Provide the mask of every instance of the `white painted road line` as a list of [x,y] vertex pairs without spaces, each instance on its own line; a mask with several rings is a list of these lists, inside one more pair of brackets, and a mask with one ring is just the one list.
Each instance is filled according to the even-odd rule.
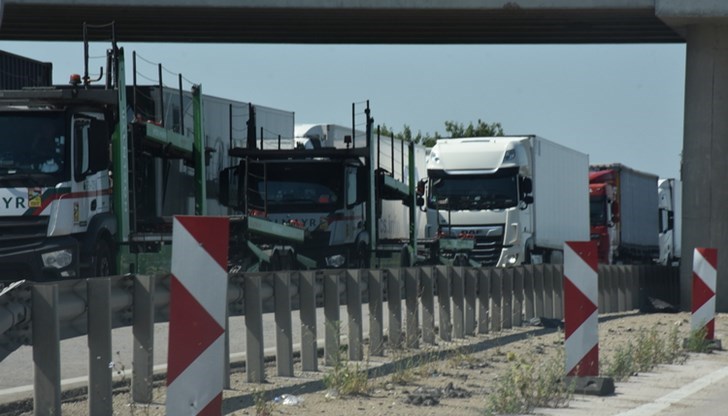
[[619,414],[616,416],[653,416],[684,399],[717,382],[728,376],[728,367],[723,367],[676,390],[651,402],[631,410]]

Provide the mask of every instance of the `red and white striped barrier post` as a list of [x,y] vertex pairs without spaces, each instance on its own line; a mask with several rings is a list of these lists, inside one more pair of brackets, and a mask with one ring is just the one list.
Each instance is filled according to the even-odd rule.
[[714,340],[715,313],[717,272],[717,250],[713,248],[695,248],[693,259],[692,300],[692,307],[691,330],[694,332],[706,328],[706,340]]
[[614,383],[611,378],[599,377],[598,318],[598,260],[596,243],[592,241],[585,242],[565,242],[564,247],[564,263],[563,286],[565,347],[566,353],[566,374],[574,383],[574,392],[579,393],[597,395],[606,395],[614,393]]
[[226,304],[228,277],[227,270],[229,223],[226,217],[175,216],[173,226],[173,239],[171,273],[168,361],[166,413],[170,415],[221,415],[224,369],[224,337],[226,317]]
[[598,376],[598,266],[596,246],[594,242],[566,242],[564,248],[564,275],[563,279],[565,310],[564,326],[565,330],[566,370],[568,376]]

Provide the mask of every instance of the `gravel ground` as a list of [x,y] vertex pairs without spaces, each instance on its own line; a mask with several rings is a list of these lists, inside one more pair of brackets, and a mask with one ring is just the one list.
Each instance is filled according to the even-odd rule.
[[[224,391],[223,413],[227,415],[294,415],[298,416],[321,415],[375,416],[418,415],[481,415],[486,408],[496,382],[514,362],[521,361],[536,363],[555,359],[563,348],[563,333],[557,330],[526,326],[492,334],[478,335],[454,342],[425,347],[415,350],[386,350],[384,357],[369,357],[355,365],[370,370],[367,394],[343,397],[324,387],[323,376],[332,372],[332,368],[323,366],[321,361],[319,372],[303,373],[299,367],[295,367],[295,378],[277,377],[274,362],[267,369],[266,384],[246,383],[246,373],[239,371],[231,375],[231,389]],[[677,326],[681,339],[689,335],[690,317],[688,313],[666,314],[649,314],[628,313],[602,315],[599,330],[600,365],[603,371],[606,361],[613,358],[616,350],[635,340],[638,334],[653,329],[666,336]],[[154,392],[154,403],[150,405],[132,405],[127,389],[121,388],[114,397],[114,415],[164,415],[165,390],[161,382]],[[84,415],[88,413],[86,400],[80,399],[63,403],[63,415]],[[728,332],[728,315],[719,314],[716,320],[716,339]],[[285,398],[298,400],[299,404],[282,404]],[[255,406],[256,399],[265,404]],[[18,415],[32,415],[27,412]],[[277,396],[279,403],[273,402]]]

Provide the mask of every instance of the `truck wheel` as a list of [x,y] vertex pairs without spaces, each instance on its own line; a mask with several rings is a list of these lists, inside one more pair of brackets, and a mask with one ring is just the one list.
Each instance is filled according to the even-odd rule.
[[369,266],[369,255],[366,245],[360,244],[356,249],[353,255],[352,267],[357,269],[368,268]]
[[410,254],[408,249],[405,245],[405,247],[403,247],[400,253],[400,267],[410,267],[412,262],[411,263]]
[[93,260],[93,277],[111,276],[114,272],[114,261],[109,243],[103,239],[99,239],[96,243]]

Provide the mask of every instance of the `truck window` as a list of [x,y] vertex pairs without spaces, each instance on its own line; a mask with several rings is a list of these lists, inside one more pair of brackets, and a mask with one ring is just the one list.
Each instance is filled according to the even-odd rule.
[[428,201],[430,208],[460,210],[501,209],[515,207],[518,203],[518,177],[515,171],[509,171],[504,173],[484,175],[439,175],[431,179],[430,193]]
[[7,175],[32,174],[43,186],[50,186],[68,177],[68,153],[66,147],[65,120],[64,113],[59,111],[36,112],[0,112],[0,174]]
[[590,197],[590,222],[591,226],[603,226],[607,224],[607,213],[606,209],[607,207],[606,200],[605,196]]

